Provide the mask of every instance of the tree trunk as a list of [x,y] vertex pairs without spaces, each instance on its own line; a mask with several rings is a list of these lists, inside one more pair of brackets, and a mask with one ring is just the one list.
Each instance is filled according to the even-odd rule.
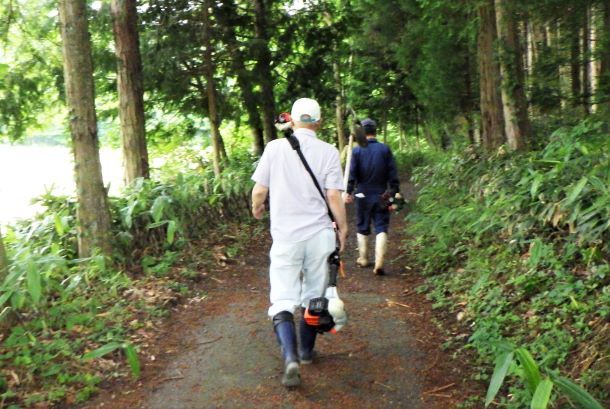
[[532,46],[533,60],[532,65],[535,65],[543,51],[545,49],[550,45],[548,43],[547,32],[543,24],[537,23],[532,23],[531,27],[532,39]]
[[598,35],[598,53],[600,57],[600,66],[597,93],[597,100],[598,108],[605,113],[610,113],[610,1],[604,1],[601,10],[601,30]]
[[414,108],[415,120],[415,137],[417,148],[419,151],[420,145],[420,118],[419,109],[416,104]]
[[[598,27],[599,12],[593,5],[589,9],[589,17],[588,21],[589,25],[589,31],[590,57],[588,63],[588,68],[590,84],[590,97],[596,96],[590,100],[591,112],[596,112],[598,107],[597,101],[599,82],[600,63],[599,58],[599,46],[601,38],[602,37]],[[595,50],[592,45],[596,45]]]
[[204,58],[204,68],[206,81],[206,85],[208,105],[208,110],[211,132],[211,136],[213,151],[213,167],[215,176],[219,176],[221,172],[221,164],[223,156],[224,146],[220,135],[216,93],[214,76],[215,70],[215,66],[213,60],[213,52],[210,33],[211,19],[210,21],[209,9],[212,5],[210,0],[205,0],[203,8],[203,19],[204,27],[203,32]]
[[223,1],[223,7],[214,8],[218,21],[222,24],[225,35],[225,38],[231,58],[231,66],[237,77],[237,82],[242,95],[244,106],[248,114],[248,123],[252,131],[254,153],[258,156],[262,155],[264,148],[264,132],[257,104],[259,98],[253,90],[253,86],[255,82],[251,74],[247,69],[244,62],[244,57],[238,42],[233,22],[231,18],[236,12],[236,8],[233,1]]
[[399,137],[398,142],[399,140],[399,151],[403,151],[404,133],[403,127],[403,123],[402,116],[399,116],[398,121],[398,125]]
[[117,82],[120,101],[120,118],[125,184],[129,185],[139,178],[149,178],[149,165],[145,129],[142,71],[137,20],[136,0],[112,0],[111,5],[117,61],[118,65],[117,72]]
[[500,54],[501,90],[503,106],[505,130],[508,146],[513,150],[523,150],[526,145],[526,139],[529,132],[529,120],[527,114],[527,103],[523,83],[524,79],[523,73],[521,53],[517,36],[517,26],[511,10],[507,8],[506,0],[495,0],[495,7],[496,21],[500,46]]
[[274,124],[276,114],[275,109],[275,102],[273,88],[274,81],[273,80],[271,66],[271,56],[267,31],[268,30],[266,17],[267,12],[265,4],[265,0],[254,0],[255,16],[255,30],[256,42],[255,47],[257,77],[261,86],[261,101],[263,125],[265,141],[268,142],[276,138],[276,130]]
[[7,253],[4,244],[1,229],[0,231],[0,283],[2,283],[6,277],[8,273],[8,266],[9,266]]
[[478,35],[478,51],[480,82],[481,137],[484,148],[488,151],[493,150],[505,142],[504,133],[504,123],[502,111],[502,103],[500,93],[500,71],[497,63],[494,57],[494,44],[497,37],[495,16],[493,0],[485,0],[478,9],[480,23]]
[[580,47],[581,43],[580,38],[580,23],[581,19],[576,16],[571,23],[570,38],[570,62],[571,84],[572,105],[577,108],[581,103],[581,82],[580,78],[581,68],[581,51]]
[[94,93],[92,59],[85,0],[59,0],[59,12],[63,50],[64,74],[67,102],[69,110],[70,126],[73,147],[78,206],[77,215],[78,248],[80,257],[88,257],[94,255],[96,247],[109,256],[111,249],[111,222],[106,192],[103,182],[99,154]]
[[471,57],[469,52],[465,53],[464,69],[465,73],[464,77],[465,85],[465,94],[461,101],[462,107],[462,112],[467,122],[467,132],[470,143],[473,145],[475,144],[474,135],[474,128],[473,109],[472,74],[472,68]]
[[[343,89],[341,76],[339,64],[336,60],[333,64],[333,68],[334,78],[336,90],[336,94],[335,103],[336,101],[335,114],[336,123],[338,146],[339,152],[343,152],[344,147],[346,143],[346,140],[344,128],[344,110],[345,112],[343,97]],[[339,57],[336,52],[336,57],[338,60]]]
[[582,40],[582,63],[581,67],[582,73],[582,102],[586,115],[591,113],[590,97],[591,93],[591,79],[589,67],[589,61],[591,57],[591,53],[589,17],[589,6],[588,6],[583,19]]
[[383,112],[381,120],[381,129],[383,137],[383,143],[387,144],[387,125],[388,121],[387,116],[387,109],[384,109]]
[[529,21],[527,14],[523,17],[522,28],[523,36],[522,49],[524,54],[523,57],[523,66],[524,72],[525,84],[529,83],[530,76],[532,68],[532,59],[533,59],[531,43],[531,25]]
[[423,126],[423,130],[426,141],[427,141],[430,148],[437,148],[438,146],[437,142],[435,141],[435,137],[430,125],[424,122]]

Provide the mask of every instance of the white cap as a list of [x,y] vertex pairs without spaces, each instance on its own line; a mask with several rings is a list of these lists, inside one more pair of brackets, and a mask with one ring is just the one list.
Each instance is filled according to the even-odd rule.
[[294,102],[291,112],[291,117],[293,121],[298,122],[302,122],[309,123],[318,122],[321,117],[319,104],[315,100],[308,98],[300,98]]

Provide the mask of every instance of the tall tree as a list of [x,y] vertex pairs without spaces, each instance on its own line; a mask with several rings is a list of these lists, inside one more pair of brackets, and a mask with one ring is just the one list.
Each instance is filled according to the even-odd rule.
[[103,184],[98,143],[94,91],[92,59],[85,0],[59,0],[59,12],[63,53],[65,88],[70,121],[70,128],[74,158],[78,205],[77,214],[78,249],[80,257],[88,257],[94,254],[96,248],[101,250],[104,254],[109,254],[111,249],[110,234],[111,223],[106,191]]
[[480,86],[481,135],[482,144],[486,150],[492,150],[505,142],[504,129],[503,109],[500,92],[500,70],[495,58],[494,45],[497,38],[496,21],[494,6],[494,0],[485,0],[478,8],[479,23],[478,34],[478,51]]
[[501,79],[501,90],[506,139],[509,147],[513,150],[523,150],[526,145],[526,138],[529,132],[529,120],[527,114],[527,103],[524,88],[524,78],[520,45],[518,37],[516,20],[512,10],[508,8],[507,0],[495,0],[495,10],[499,44],[500,50],[499,54]]
[[581,61],[582,57],[581,48],[581,37],[580,33],[582,17],[574,10],[572,10],[573,14],[570,18],[570,65],[572,106],[579,106],[581,103],[581,87],[582,89],[581,80]]
[[585,113],[590,114],[591,112],[591,103],[590,99],[592,90],[590,63],[591,57],[591,39],[590,20],[591,14],[589,5],[588,4],[583,18],[582,51],[582,102]]
[[221,164],[223,157],[226,157],[226,151],[223,155],[224,149],[224,145],[221,138],[218,111],[217,106],[216,89],[214,77],[215,71],[215,65],[213,59],[213,48],[211,38],[211,27],[210,8],[212,5],[210,0],[205,0],[202,8],[203,16],[203,33],[204,59],[204,67],[206,82],[209,120],[210,121],[212,145],[213,149],[213,166],[215,175],[219,177],[221,170]]
[[273,89],[274,83],[271,66],[272,58],[269,46],[269,40],[267,18],[267,12],[270,8],[265,4],[265,0],[254,0],[255,22],[255,41],[254,50],[257,60],[255,69],[259,83],[261,87],[261,100],[262,116],[265,141],[268,142],[276,138],[276,130],[274,126],[275,108],[274,90]]
[[8,272],[8,259],[7,255],[2,236],[2,233],[0,229],[0,282],[2,282],[6,276]]
[[333,64],[334,78],[336,90],[335,107],[335,117],[337,136],[339,152],[343,152],[344,147],[346,144],[346,138],[344,124],[344,116],[345,108],[343,92],[343,86],[339,64],[336,60]]
[[136,0],[111,0],[111,6],[117,63],[117,83],[120,102],[120,116],[125,185],[130,185],[136,178],[149,178],[149,164],[145,131],[142,71],[137,20]]
[[248,114],[248,124],[252,130],[254,151],[256,155],[260,156],[264,148],[264,132],[260,114],[258,109],[257,100],[260,97],[254,92],[255,80],[251,73],[247,68],[245,62],[245,57],[240,47],[240,43],[237,39],[237,34],[235,28],[242,22],[237,19],[237,13],[235,4],[233,0],[226,0],[222,2],[222,7],[214,7],[217,20],[222,27],[224,36],[224,40],[231,58],[231,68],[235,73],[243,101],[244,106]]
[[597,101],[599,109],[606,113],[610,113],[610,1],[606,0],[602,2],[600,24],[601,22],[601,29],[599,33],[599,51],[600,67],[597,94]]

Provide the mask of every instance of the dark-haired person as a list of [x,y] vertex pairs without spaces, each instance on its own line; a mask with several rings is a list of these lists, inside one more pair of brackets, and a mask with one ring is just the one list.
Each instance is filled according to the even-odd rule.
[[384,258],[387,251],[388,232],[390,213],[386,204],[388,199],[398,193],[400,185],[395,162],[391,149],[376,139],[377,126],[374,120],[368,118],[360,122],[368,139],[366,147],[361,146],[353,148],[347,191],[344,197],[345,203],[356,202],[357,237],[359,256],[356,262],[358,266],[365,267],[369,266],[368,249],[368,241],[371,230],[371,224],[374,224],[376,236],[375,241],[375,254],[374,275],[384,275]]

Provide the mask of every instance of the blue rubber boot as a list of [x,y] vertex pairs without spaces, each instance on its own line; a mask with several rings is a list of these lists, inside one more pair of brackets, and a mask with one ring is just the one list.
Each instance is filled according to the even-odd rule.
[[[317,334],[316,328],[311,326],[306,323],[304,318],[302,318],[299,324],[299,335],[300,339],[299,356],[301,364],[310,364],[313,362],[315,342]],[[303,313],[304,315],[304,308]]]
[[284,361],[284,373],[281,381],[284,386],[289,387],[294,387],[300,385],[300,371],[299,362],[297,354],[297,340],[293,314],[286,311],[282,311],[273,317],[274,330],[278,341],[281,347],[282,354]]

